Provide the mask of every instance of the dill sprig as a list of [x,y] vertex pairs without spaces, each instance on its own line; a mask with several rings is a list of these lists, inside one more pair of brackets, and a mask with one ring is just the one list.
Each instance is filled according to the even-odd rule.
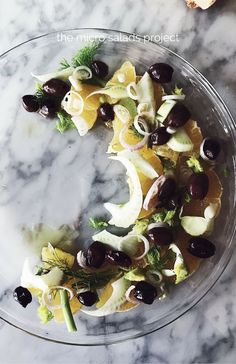
[[66,59],[65,58],[61,60],[59,70],[63,70],[69,68],[70,66],[70,65]]
[[144,136],[140,134],[133,124],[129,127],[129,130],[133,132],[134,135],[140,139],[144,138],[142,137]]
[[35,87],[36,91],[35,92],[35,96],[39,102],[41,105],[42,103],[43,102],[45,98],[45,94],[44,93],[42,84],[40,84],[37,80],[35,83]]
[[74,56],[72,59],[72,63],[71,61],[73,67],[77,67],[83,65],[89,67],[90,67],[98,50],[101,46],[103,42],[97,41],[93,41],[84,47],[79,50]]
[[68,130],[76,128],[75,124],[74,124],[70,115],[68,114],[63,110],[59,111],[61,112],[57,112],[57,116],[59,120],[56,125],[56,129],[61,133],[63,133]]
[[54,259],[49,259],[43,262],[45,266],[40,268],[39,266],[41,274],[45,274],[49,272],[52,268],[57,267],[67,276],[67,279],[73,278],[74,280],[72,287],[76,289],[77,288],[96,289],[100,288],[106,285],[112,279],[120,275],[120,271],[114,271],[116,272],[110,270],[98,272],[86,271],[85,269],[81,268],[74,270],[69,267],[66,260],[59,258],[55,252]]

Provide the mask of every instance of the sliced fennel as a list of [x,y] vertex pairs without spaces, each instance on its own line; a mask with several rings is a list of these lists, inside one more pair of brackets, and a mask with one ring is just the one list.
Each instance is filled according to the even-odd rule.
[[160,107],[157,111],[156,117],[156,121],[158,121],[163,124],[165,120],[174,106],[175,106],[176,102],[175,100],[166,100]]
[[212,230],[214,226],[214,219],[216,216],[218,208],[217,204],[210,203],[205,209],[204,213],[204,217],[194,216],[188,216],[180,217],[181,221],[181,225],[185,231],[189,234],[193,236],[199,236],[207,233],[209,234]]
[[129,110],[125,107],[119,104],[118,104],[113,107],[114,112],[118,119],[119,119],[123,122],[122,123],[126,124],[127,123],[131,120],[131,116]]
[[184,261],[183,255],[182,254],[178,247],[174,244],[171,244],[169,248],[171,250],[175,253],[176,257],[175,259],[174,268],[172,269],[163,269],[162,271],[163,275],[164,275],[168,277],[176,275],[175,281],[175,284],[177,284],[181,282],[187,278],[189,274],[188,269]]
[[123,277],[122,277],[111,284],[113,290],[111,296],[101,308],[95,310],[81,309],[81,311],[89,315],[99,317],[108,315],[117,312],[121,305],[126,302],[126,298],[125,294],[127,290],[131,284],[131,282],[127,280]]
[[78,92],[71,90],[65,95],[65,96],[61,104],[62,107],[69,115],[76,116],[80,115],[83,111],[84,105],[84,101],[80,94]]
[[127,91],[125,86],[119,85],[116,85],[112,86],[108,86],[104,88],[93,92],[89,95],[86,97],[88,98],[96,94],[100,94],[107,95],[118,100],[129,97],[128,96]]
[[133,118],[137,115],[137,109],[135,101],[128,97],[127,98],[123,98],[120,102],[120,106],[121,105],[128,109],[128,110],[132,119]]
[[142,208],[143,198],[142,190],[139,178],[135,166],[127,158],[119,156],[114,156],[109,158],[120,162],[124,165],[127,170],[127,174],[129,179],[130,193],[130,200],[126,203],[122,205],[118,205],[111,203],[105,203],[104,207],[111,213],[112,217],[109,222],[109,224],[114,225],[120,227],[126,228],[133,224],[137,219]]
[[43,291],[47,289],[52,286],[56,286],[59,285],[63,277],[63,272],[57,267],[53,267],[50,271],[49,273],[38,276],[33,273],[29,259],[30,258],[26,258],[24,262],[21,278],[21,285],[26,288],[32,288],[39,289]]
[[[137,260],[141,259],[142,257],[146,255],[149,250],[149,243],[148,241],[143,235],[139,234],[133,234],[132,231],[127,235],[123,237],[115,236],[117,235],[112,234],[105,230],[104,230],[99,233],[94,235],[92,238],[94,241],[98,241],[105,244],[110,246],[111,247],[116,250],[122,251],[129,255],[131,257]],[[141,244],[144,246],[144,251],[142,255],[138,256],[136,256]]]
[[87,121],[82,117],[78,115],[72,117],[72,120],[80,136],[83,136],[87,134],[90,128]]
[[191,140],[188,135],[184,129],[185,128],[178,128],[175,134],[173,134],[169,141],[167,143],[168,147],[177,152],[187,152],[192,150],[193,148],[193,144]]
[[75,68],[69,67],[68,68],[61,70],[46,74],[37,75],[32,73],[32,76],[39,80],[40,81],[44,83],[53,78],[57,78],[63,80],[67,80],[73,73]]
[[127,158],[135,167],[138,172],[140,172],[147,177],[151,179],[157,178],[159,176],[155,169],[154,169],[150,163],[137,152],[133,151],[133,152],[126,150],[124,150],[118,153],[118,155],[122,157]]
[[151,123],[154,123],[155,118],[156,106],[154,94],[154,89],[153,84],[151,78],[147,72],[146,71],[140,80],[137,85],[138,91],[138,102],[148,104],[148,112],[145,113],[146,116]]

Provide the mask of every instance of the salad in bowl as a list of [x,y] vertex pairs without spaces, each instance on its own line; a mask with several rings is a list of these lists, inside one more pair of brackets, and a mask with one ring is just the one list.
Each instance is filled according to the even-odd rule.
[[36,81],[35,93],[22,96],[22,104],[27,112],[39,114],[55,123],[55,132],[64,133],[71,129],[81,139],[88,133],[96,133],[96,125],[102,125],[112,131],[113,136],[107,147],[107,156],[113,164],[121,164],[125,168],[129,190],[129,200],[118,204],[105,201],[104,206],[110,216],[109,220],[96,217],[90,218],[88,224],[96,230],[87,249],[81,248],[76,239],[79,231],[75,230],[66,232],[74,247],[73,255],[59,236],[56,240],[47,236],[36,265],[26,256],[19,284],[13,292],[15,300],[27,309],[33,300],[38,301],[38,316],[43,324],[53,320],[59,323],[65,322],[69,331],[77,331],[74,316],[84,314],[97,317],[134,310],[141,305],[154,305],[157,311],[159,301],[171,296],[172,288],[191,278],[207,258],[211,259],[217,250],[217,245],[211,237],[216,219],[220,213],[223,187],[215,169],[222,155],[222,146],[219,140],[203,133],[198,121],[192,119],[191,110],[185,104],[185,90],[178,85],[170,86],[176,70],[167,63],[153,61],[142,74],[138,73],[134,64],[128,59],[124,59],[114,73],[110,73],[108,65],[96,55],[103,43],[94,41],[79,50],[71,60],[63,60],[55,72],[43,74],[32,74]]

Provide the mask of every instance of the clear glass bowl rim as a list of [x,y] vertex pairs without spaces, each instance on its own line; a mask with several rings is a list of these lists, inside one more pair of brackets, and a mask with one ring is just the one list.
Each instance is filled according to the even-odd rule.
[[[126,335],[119,339],[106,339],[105,337],[101,340],[96,342],[82,343],[71,343],[46,337],[42,335],[34,333],[24,327],[22,327],[13,322],[5,312],[0,311],[0,319],[14,327],[33,336],[44,340],[62,344],[77,346],[94,346],[115,344],[147,335],[159,330],[172,323],[178,319],[193,308],[197,303],[201,301],[217,282],[227,267],[235,247],[233,243],[236,233],[236,224],[233,229],[229,245],[220,260],[221,265],[217,270],[212,281],[205,284],[202,290],[202,294],[187,305],[176,315],[173,317],[166,323],[158,327],[149,327],[154,323],[146,325],[146,327],[143,331],[136,334]],[[229,121],[227,125],[231,135],[235,151],[236,153],[236,143],[235,138],[236,123],[224,101],[215,89],[205,77],[193,66],[186,60],[173,51],[159,43],[152,41],[147,41],[150,43],[161,48],[168,53],[182,61],[194,73],[198,80],[208,91],[214,98],[218,100],[222,110]],[[57,30],[34,37],[20,43],[4,52],[0,56],[0,61],[7,55],[13,51],[31,42],[51,36],[60,33],[76,32],[77,31],[81,32],[106,33],[107,35],[112,34],[116,35],[121,34],[125,36],[130,36],[135,35],[136,40],[131,42],[146,41],[143,36],[123,31],[112,29],[83,27],[85,28],[74,28]],[[234,199],[233,215],[236,216],[236,203],[235,205],[236,196],[235,194]],[[234,180],[236,180],[236,163],[234,160]]]

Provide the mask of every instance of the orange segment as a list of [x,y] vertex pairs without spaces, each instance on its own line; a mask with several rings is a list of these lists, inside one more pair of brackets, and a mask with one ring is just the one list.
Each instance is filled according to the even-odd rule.
[[188,245],[188,242],[191,237],[191,236],[186,233],[182,230],[178,233],[175,243],[178,246],[182,253],[186,264],[189,270],[189,272],[190,274],[196,271],[200,265],[201,259],[195,257],[189,253],[187,249]]
[[[124,125],[116,116],[115,119],[113,121],[113,125],[114,135],[112,140],[110,143],[108,150],[110,152],[118,152],[124,149],[122,145],[120,143],[119,136],[121,131],[124,126]],[[139,137],[137,137],[131,129],[127,128],[126,134],[125,132],[124,135],[124,140],[129,144],[136,144],[140,141]]]
[[[122,64],[122,65],[114,74],[112,78],[107,82],[106,86],[117,84],[121,84],[125,86],[127,86],[129,83],[137,81],[136,80],[136,73],[135,68],[132,64],[131,62],[127,61]],[[123,75],[120,77],[124,77],[124,82],[120,82],[119,77],[121,76],[119,75]]]
[[126,301],[127,302],[123,303],[117,311],[118,312],[123,312],[128,311],[138,306],[138,304],[136,304]]
[[208,193],[206,197],[207,199],[216,198],[221,198],[223,189],[222,186],[222,185],[218,176],[214,170],[207,170],[206,173],[208,177],[209,181],[209,188]]
[[98,309],[102,307],[107,301],[111,296],[113,291],[113,289],[111,283],[113,282],[109,282],[104,289],[99,298],[99,301],[96,306]]
[[79,92],[84,101],[84,109],[87,110],[97,110],[100,105],[100,100],[99,102],[100,95],[97,94],[89,97],[90,98],[87,98],[91,93],[98,90],[100,88],[98,87],[93,85],[83,84],[82,86],[82,90]]
[[89,129],[91,129],[95,123],[97,118],[97,111],[95,110],[82,110],[84,111],[80,114],[80,118],[81,117],[85,120],[87,124]]
[[157,155],[158,155],[165,158],[169,159],[174,163],[176,164],[179,156],[179,153],[174,151],[168,147],[168,145],[164,144],[166,145],[157,146],[153,146],[153,150],[156,151]]
[[194,153],[194,152],[199,154],[200,146],[203,139],[202,135],[201,130],[198,126],[196,121],[190,120],[185,124],[184,128],[194,145],[193,151],[184,154],[189,154],[187,155]]

